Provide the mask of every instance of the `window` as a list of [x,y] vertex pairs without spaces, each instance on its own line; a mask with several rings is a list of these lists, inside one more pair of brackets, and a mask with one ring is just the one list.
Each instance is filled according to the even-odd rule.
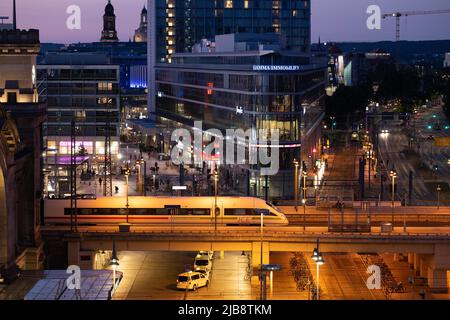
[[80,122],[85,121],[86,117],[86,112],[83,110],[75,111],[75,117],[77,122]]
[[98,85],[98,90],[101,91],[112,91],[112,83],[110,82],[99,82]]
[[16,104],[17,102],[17,93],[15,92],[8,92],[7,95],[7,102],[10,104]]
[[[156,208],[129,208],[129,215],[210,215],[210,209],[188,209],[184,208],[180,209]],[[125,215],[127,210],[123,208],[77,208],[77,215]],[[71,215],[71,209],[69,208],[64,208],[64,215]]]
[[[102,97],[98,98],[98,101],[97,101],[99,105],[113,104],[113,100],[111,98],[107,97]],[[104,91],[106,90],[102,90],[100,91]]]
[[249,1],[248,0],[244,0],[244,8],[247,9],[249,8]]
[[199,259],[201,260],[196,260],[195,264],[198,266],[208,266],[209,262],[209,260],[203,259]]
[[271,213],[266,209],[262,209],[244,208],[226,208],[225,211],[225,215],[232,216],[232,215],[237,216],[256,216],[261,215],[262,212],[264,216],[266,216],[275,215]]
[[232,9],[233,7],[233,0],[225,0],[225,8]]

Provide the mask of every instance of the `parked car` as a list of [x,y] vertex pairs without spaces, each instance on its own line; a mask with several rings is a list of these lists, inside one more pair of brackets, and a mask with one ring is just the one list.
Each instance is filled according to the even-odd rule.
[[197,257],[200,256],[208,256],[210,260],[212,260],[214,255],[214,252],[212,251],[199,251],[197,255]]
[[178,275],[177,284],[177,288],[179,289],[190,290],[194,290],[194,291],[201,287],[207,286],[209,285],[209,281],[204,274],[197,272],[193,272],[192,271],[188,272],[182,273]]
[[210,278],[210,270],[203,269],[199,268],[198,268],[194,271],[199,273],[205,275],[206,278],[209,282]]
[[210,260],[208,255],[197,255],[197,256],[194,261],[194,269],[197,270],[201,269],[206,270],[211,270],[212,266],[212,261]]

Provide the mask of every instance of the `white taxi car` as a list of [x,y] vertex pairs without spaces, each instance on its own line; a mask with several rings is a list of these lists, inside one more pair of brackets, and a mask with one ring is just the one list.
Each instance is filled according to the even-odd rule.
[[205,275],[201,273],[197,272],[193,272],[192,271],[188,272],[182,273],[178,275],[177,284],[177,288],[179,289],[190,290],[194,290],[194,291],[201,287],[207,286],[209,285],[209,281]]

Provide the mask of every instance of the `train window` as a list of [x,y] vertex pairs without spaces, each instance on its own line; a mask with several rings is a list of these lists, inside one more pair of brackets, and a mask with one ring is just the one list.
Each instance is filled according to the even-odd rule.
[[[193,215],[202,216],[211,214],[210,209],[200,208],[183,208],[179,209],[157,208],[134,208],[129,210],[129,215]],[[127,208],[77,208],[77,214],[80,215],[127,215]],[[64,208],[64,215],[71,215],[71,208]]]
[[103,208],[99,209],[93,209],[93,214],[96,215],[116,215],[118,214],[120,209],[108,208]]
[[283,213],[280,209],[271,203],[270,202],[266,202],[266,204],[275,210],[280,213]]
[[170,209],[162,208],[159,208],[155,209],[155,215],[170,215]]
[[135,215],[148,215],[150,214],[148,209],[144,208],[137,208],[135,209],[131,209],[133,210],[132,214],[130,209],[130,214]]
[[231,208],[225,208],[225,215],[246,215],[246,209],[239,209],[235,208],[229,209]]
[[177,209],[176,212],[177,215],[210,215],[210,209],[205,209],[187,208],[183,208],[181,209]]
[[78,209],[78,215],[92,215],[92,209],[80,208],[82,209]]
[[[107,208],[77,208],[77,214],[80,215],[117,215],[121,209]],[[64,211],[64,215],[71,215],[71,208],[65,208]],[[121,212],[120,214],[126,214]]]
[[226,208],[225,211],[225,215],[229,215],[242,216],[244,215],[249,216],[257,216],[261,215],[261,213],[265,216],[271,216],[275,215],[271,213],[266,209],[260,209],[248,208],[244,209],[240,208]]

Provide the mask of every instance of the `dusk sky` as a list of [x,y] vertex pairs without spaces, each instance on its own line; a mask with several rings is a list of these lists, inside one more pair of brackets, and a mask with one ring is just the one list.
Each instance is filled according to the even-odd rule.
[[[450,0],[312,0],[312,41],[316,42],[320,34],[322,41],[370,41],[395,40],[395,19],[382,20],[382,30],[368,30],[366,26],[367,15],[366,10],[368,6],[373,4],[381,6],[382,12],[393,12],[398,11],[450,9]],[[18,28],[37,28],[41,30],[41,42],[56,42],[63,43],[99,41],[102,25],[102,17],[107,0],[17,0],[18,14]],[[402,19],[402,40],[427,40],[450,39],[450,13],[440,15],[415,16]],[[146,0],[112,0],[116,13],[118,34],[121,41],[127,41],[133,34],[139,23],[139,14]],[[81,7],[81,30],[67,30],[66,25],[66,8],[74,4]],[[12,0],[1,0],[0,7],[0,15],[12,15]]]

